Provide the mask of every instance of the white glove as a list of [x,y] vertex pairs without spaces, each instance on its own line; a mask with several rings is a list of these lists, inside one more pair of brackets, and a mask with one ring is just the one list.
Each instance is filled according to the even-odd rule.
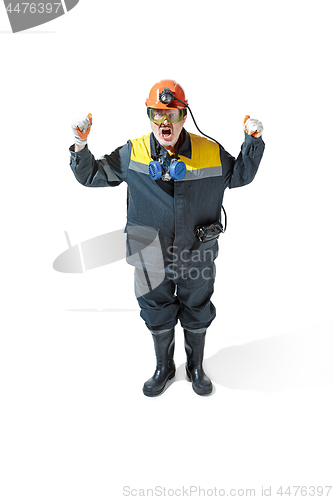
[[75,140],[75,144],[79,145],[80,146],[87,144],[87,138],[90,132],[92,123],[92,116],[90,112],[89,114],[83,117],[75,119],[71,126],[74,134]]
[[244,120],[244,124],[243,129],[247,134],[256,137],[260,137],[262,134],[263,130],[263,126],[261,122],[259,120],[255,119],[251,119],[249,115],[246,115]]

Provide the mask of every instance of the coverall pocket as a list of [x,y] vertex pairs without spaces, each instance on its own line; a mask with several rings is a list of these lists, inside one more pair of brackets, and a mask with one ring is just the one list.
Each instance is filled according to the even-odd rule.
[[127,234],[126,245],[126,262],[139,269],[154,272],[164,272],[164,266],[163,255],[159,238],[159,230],[142,224],[132,220],[128,219],[125,229],[125,233]]
[[200,267],[200,264],[205,265],[210,262],[213,262],[217,258],[218,252],[218,242],[216,238],[210,241],[204,242],[199,241],[195,236],[193,244],[190,250],[191,258],[191,262],[196,265]]
[[207,249],[213,247],[216,242],[217,244],[217,238],[213,239],[209,241],[203,242],[198,239],[197,236],[194,236],[193,238],[192,245],[190,249],[190,251],[201,249]]

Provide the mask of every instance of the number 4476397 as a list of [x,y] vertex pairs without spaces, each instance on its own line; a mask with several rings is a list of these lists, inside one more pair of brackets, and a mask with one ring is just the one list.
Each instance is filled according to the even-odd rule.
[[13,8],[11,3],[9,3],[6,9],[9,13],[21,13],[23,14],[28,13],[32,14],[37,13],[45,13],[49,14],[53,12],[56,14],[61,6],[61,2],[52,4],[53,3],[32,3],[17,3]]

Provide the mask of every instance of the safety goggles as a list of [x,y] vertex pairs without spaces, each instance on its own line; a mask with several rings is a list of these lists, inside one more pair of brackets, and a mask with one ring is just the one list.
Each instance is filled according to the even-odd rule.
[[159,125],[163,123],[166,119],[170,124],[174,124],[178,123],[183,119],[186,114],[186,108],[157,109],[153,108],[148,108],[147,111],[150,120]]

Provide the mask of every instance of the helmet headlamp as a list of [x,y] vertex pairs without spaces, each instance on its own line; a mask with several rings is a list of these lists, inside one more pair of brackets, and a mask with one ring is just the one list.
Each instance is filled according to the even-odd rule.
[[166,105],[170,105],[173,101],[175,98],[173,94],[169,88],[164,88],[164,90],[159,94],[159,98],[162,103]]

